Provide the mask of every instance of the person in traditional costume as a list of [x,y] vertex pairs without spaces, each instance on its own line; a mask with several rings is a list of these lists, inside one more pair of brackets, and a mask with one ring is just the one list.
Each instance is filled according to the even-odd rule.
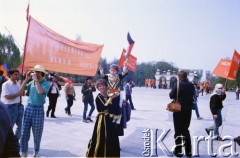
[[[122,73],[119,73],[119,66],[115,64],[112,64],[110,67],[109,74],[104,74],[103,70],[101,66],[99,68],[98,74],[100,74],[107,82],[107,93],[109,97],[110,98],[106,101],[105,106],[109,105],[107,104],[111,104],[114,106],[109,107],[109,111],[114,115],[113,117],[113,121],[117,121],[116,122],[121,119],[120,113],[121,115],[121,110],[119,104],[120,106],[120,84],[123,78],[127,75],[128,71],[128,70],[125,65],[124,65]],[[117,96],[113,99],[112,100],[112,96]]]
[[[86,157],[120,157],[120,148],[118,135],[115,122],[113,122],[113,113],[108,109],[113,105],[109,103],[106,107],[106,103],[109,98],[108,94],[107,93],[107,85],[108,87],[107,81],[103,79],[99,79],[96,83],[96,87],[100,92],[97,96],[95,100],[96,106],[98,113],[93,132],[92,137],[89,142],[88,147],[87,154],[86,152]],[[113,95],[111,99],[118,96]]]

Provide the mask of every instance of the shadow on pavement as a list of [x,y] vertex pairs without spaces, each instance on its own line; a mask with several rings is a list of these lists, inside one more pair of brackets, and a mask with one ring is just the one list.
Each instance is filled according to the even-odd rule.
[[41,157],[44,157],[46,154],[46,157],[52,157],[50,156],[55,157],[78,157],[79,155],[72,154],[72,153],[66,150],[60,150],[62,151],[57,150],[43,149],[41,149],[40,154]]

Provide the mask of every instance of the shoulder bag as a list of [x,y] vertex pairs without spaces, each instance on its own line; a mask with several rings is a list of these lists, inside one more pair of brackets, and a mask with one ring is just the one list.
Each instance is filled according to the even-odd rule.
[[179,86],[179,80],[177,83],[177,96],[175,101],[174,99],[171,103],[167,104],[167,106],[166,110],[170,111],[171,112],[180,112],[181,110],[181,105],[178,101]]

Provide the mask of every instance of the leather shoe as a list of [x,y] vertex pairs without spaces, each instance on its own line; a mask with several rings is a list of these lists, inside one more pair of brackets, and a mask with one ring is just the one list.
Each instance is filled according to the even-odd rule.
[[49,117],[49,111],[47,111],[46,114],[47,117]]
[[234,137],[234,141],[240,146],[240,136],[239,136],[235,138]]
[[219,136],[213,136],[212,139],[218,141],[222,141],[222,138]]
[[57,118],[57,117],[53,115],[53,116],[50,117],[52,118]]
[[206,127],[205,129],[206,132],[209,136],[210,132]]

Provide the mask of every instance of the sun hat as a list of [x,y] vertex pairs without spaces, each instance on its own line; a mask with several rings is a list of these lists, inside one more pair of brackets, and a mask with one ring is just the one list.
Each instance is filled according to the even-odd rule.
[[46,74],[48,74],[47,70],[46,72],[45,69],[43,66],[39,65],[35,65],[34,68],[30,68],[30,71],[35,71],[42,72]]

